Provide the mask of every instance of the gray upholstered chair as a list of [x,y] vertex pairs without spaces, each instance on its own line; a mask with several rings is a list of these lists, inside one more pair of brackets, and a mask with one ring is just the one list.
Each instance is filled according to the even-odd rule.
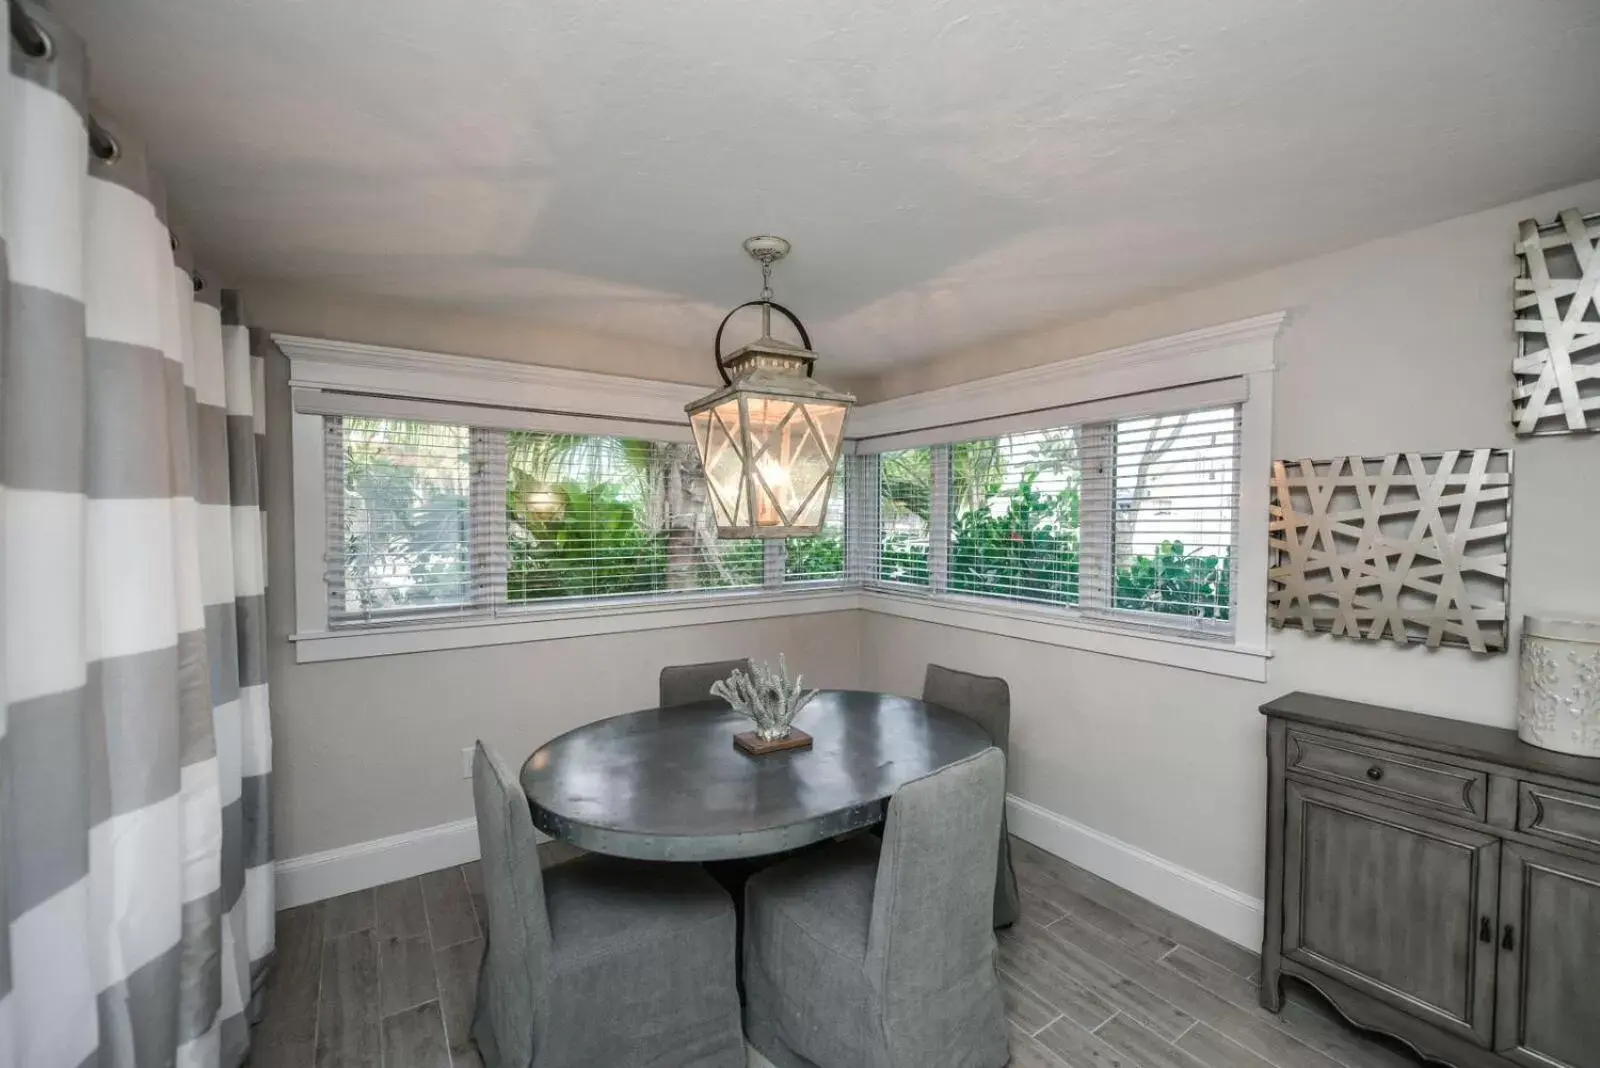
[[773,866],[751,877],[747,886],[744,965],[746,1039],[777,1068],[847,1065],[853,1068],[930,1068],[935,1065],[999,1068],[1009,1055],[991,919],[992,877],[1004,790],[1004,758],[998,749],[993,748],[903,786],[891,799],[883,837],[859,835]]
[[[956,711],[978,723],[989,733],[992,743],[1004,753],[1009,763],[1009,731],[1010,709],[1009,686],[1003,678],[976,675],[931,664],[926,669],[923,700]],[[1009,927],[1020,918],[1020,901],[1009,842],[1009,834],[1003,808],[1002,810],[994,895],[994,927],[999,928]]]
[[652,1068],[744,1068],[746,1061],[735,981],[735,919],[732,901],[698,866],[636,863],[591,854],[541,872],[530,809],[515,774],[480,742],[474,756],[474,792],[487,906],[487,938],[472,1029],[487,1068],[583,1068],[648,1065]]
[[748,672],[752,666],[747,658],[743,659],[694,664],[669,666],[662,669],[659,680],[659,702],[662,707],[691,703],[711,699],[710,687],[714,682],[727,679],[734,669],[739,669]]

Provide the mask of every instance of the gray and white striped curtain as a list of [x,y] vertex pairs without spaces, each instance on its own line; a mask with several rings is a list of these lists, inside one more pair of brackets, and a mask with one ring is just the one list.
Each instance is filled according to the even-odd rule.
[[270,745],[265,667],[263,515],[259,497],[262,373],[235,304],[189,264],[166,226],[163,202],[139,145],[87,104],[88,66],[81,41],[32,0],[12,0],[9,69],[0,80],[0,655],[0,1068],[179,1065],[234,1068],[246,1058],[249,1014],[273,947],[273,887],[269,819]]

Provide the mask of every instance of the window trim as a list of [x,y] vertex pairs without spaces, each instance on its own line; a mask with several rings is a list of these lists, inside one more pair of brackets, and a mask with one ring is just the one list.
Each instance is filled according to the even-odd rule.
[[[327,503],[324,497],[323,416],[293,408],[291,419],[296,614],[293,641],[297,662],[313,662],[850,610],[861,610],[1237,678],[1265,681],[1267,657],[1267,537],[1276,338],[1287,313],[1275,312],[958,385],[858,406],[851,416],[846,451],[855,454],[857,441],[1094,402],[1109,409],[1150,405],[1147,394],[1229,378],[1243,378],[1249,397],[1240,404],[1240,536],[1236,560],[1234,638],[1229,642],[1146,628],[1054,608],[898,587],[867,587],[862,580],[876,567],[876,484],[867,493],[864,478],[845,479],[859,490],[846,497],[845,577],[694,594],[631,605],[613,601],[532,608],[491,618],[329,627],[325,581]],[[432,402],[459,411],[462,406],[516,411],[520,426],[549,420],[555,430],[596,422],[595,432],[645,436],[683,421],[682,408],[706,387],[278,334],[273,338],[291,362],[290,392],[359,394],[379,406],[383,397],[404,399],[407,419]],[[770,542],[767,575],[782,574],[782,542]]]
[[876,587],[860,591],[859,606],[862,610],[886,616],[948,626],[971,631],[1251,681],[1266,682],[1269,649],[1240,644],[1194,637],[1179,631],[1158,631],[1107,619],[1088,617],[1072,610],[956,594],[915,593],[904,587]]

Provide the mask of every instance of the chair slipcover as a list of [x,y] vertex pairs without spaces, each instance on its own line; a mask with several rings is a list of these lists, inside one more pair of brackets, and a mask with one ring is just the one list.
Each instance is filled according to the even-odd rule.
[[659,680],[659,704],[664,707],[702,701],[711,699],[710,687],[714,682],[726,680],[735,669],[750,672],[751,664],[748,659],[733,660],[684,665],[669,666],[662,669]]
[[[1005,679],[975,675],[931,664],[926,669],[923,699],[961,713],[979,724],[989,733],[992,743],[1004,753],[1009,764],[1009,729],[1010,709],[1009,688]],[[994,895],[994,927],[1009,927],[1020,918],[1020,898],[1011,856],[1007,823],[1002,809]]]
[[487,935],[472,1031],[487,1068],[629,1068],[745,1068],[745,1054],[735,982],[735,916],[729,897],[698,866],[642,863],[589,855],[541,872],[529,805],[513,772],[480,742],[474,756],[474,791],[487,909]]
[[891,800],[883,838],[857,836],[766,869],[747,884],[745,949],[746,1031],[750,1044],[778,1068],[943,1068],[1001,1068],[1009,1056],[991,920],[994,869],[1004,789],[1004,756],[994,748],[903,786]]

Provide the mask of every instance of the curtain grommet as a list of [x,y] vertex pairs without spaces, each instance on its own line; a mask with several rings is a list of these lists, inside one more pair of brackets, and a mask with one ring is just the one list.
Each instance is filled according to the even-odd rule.
[[18,47],[27,58],[48,63],[55,55],[54,38],[35,20],[28,15],[17,3],[8,4],[11,35]]
[[116,138],[91,116],[88,121],[88,134],[90,151],[101,164],[109,166],[114,164],[121,158],[121,148]]

